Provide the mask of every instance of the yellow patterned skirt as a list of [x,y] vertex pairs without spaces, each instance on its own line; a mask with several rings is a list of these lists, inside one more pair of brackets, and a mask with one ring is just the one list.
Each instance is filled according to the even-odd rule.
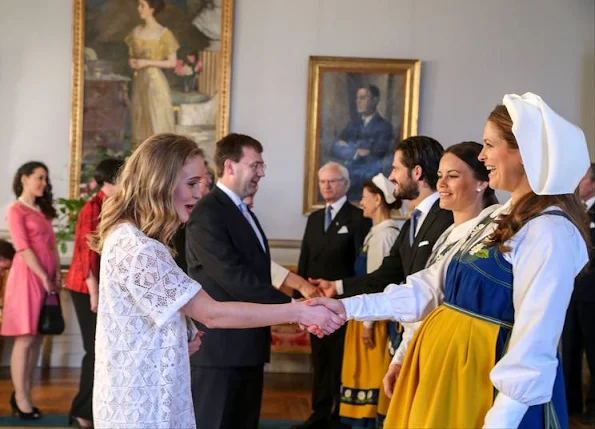
[[490,371],[495,366],[496,343],[499,331],[498,325],[471,316],[442,305],[432,312],[420,327],[410,345],[393,394],[384,427],[385,429],[404,428],[481,428],[486,414],[493,404],[494,396],[494,389],[489,377]]
[[[369,424],[376,421],[379,400],[384,403],[388,403],[382,387],[382,381],[390,362],[387,343],[388,327],[388,322],[375,322],[374,329],[375,346],[372,350],[365,347],[362,338],[363,328],[363,322],[349,321],[347,327],[345,341],[343,363],[342,367],[340,416],[353,424],[361,420],[370,420]],[[367,426],[362,423],[358,426]]]

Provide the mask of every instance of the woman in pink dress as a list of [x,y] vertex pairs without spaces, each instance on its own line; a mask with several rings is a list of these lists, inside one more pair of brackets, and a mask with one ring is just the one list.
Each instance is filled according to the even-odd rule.
[[8,227],[16,253],[7,281],[4,301],[3,320],[0,335],[15,337],[10,363],[11,377],[14,388],[10,401],[13,414],[25,420],[32,420],[41,418],[41,413],[33,404],[31,398],[31,389],[34,369],[37,362],[42,339],[38,332],[38,322],[43,303],[47,293],[56,293],[60,282],[59,257],[51,222],[56,216],[56,211],[52,204],[52,188],[49,180],[47,167],[41,162],[28,162],[19,168],[14,178],[13,189],[18,200],[8,208],[7,215]]

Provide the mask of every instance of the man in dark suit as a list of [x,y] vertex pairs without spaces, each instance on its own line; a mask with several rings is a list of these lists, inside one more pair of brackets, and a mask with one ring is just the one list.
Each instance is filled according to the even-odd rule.
[[[592,246],[590,250],[590,262],[585,271],[578,276],[575,282],[575,286],[568,309],[562,339],[562,359],[566,383],[566,394],[569,414],[583,414],[583,401],[582,388],[583,384],[582,371],[583,352],[585,352],[591,377],[591,381],[586,400],[586,409],[582,417],[583,423],[588,425],[595,424],[595,272],[595,250]],[[579,196],[583,202],[589,216],[591,240],[591,246],[595,244],[595,163],[592,163],[588,171],[579,184]]]
[[[215,158],[219,180],[213,191],[198,203],[192,213],[186,227],[186,254],[188,266],[188,274],[202,285],[206,292],[217,301],[241,301],[274,304],[290,302],[290,298],[273,287],[271,281],[271,259],[266,237],[258,221],[242,200],[257,191],[259,181],[265,174],[261,144],[250,136],[230,134],[217,143]],[[199,324],[199,328],[206,332],[202,339],[202,347],[191,358],[193,399],[197,424],[202,429],[257,429],[262,399],[264,363],[269,362],[271,335],[270,328],[243,329],[209,329]]]
[[[325,209],[318,210],[309,216],[302,243],[297,273],[304,278],[314,278],[323,277],[331,279],[338,279],[354,275],[354,266],[355,260],[361,249],[363,241],[371,226],[370,220],[364,218],[362,210],[347,202],[346,194],[350,186],[349,173],[345,167],[335,162],[331,162],[324,165],[318,172],[320,192],[326,202]],[[328,428],[340,427],[338,414],[339,408],[340,383],[345,326],[329,336],[321,339],[311,335],[312,359],[314,374],[312,401],[313,413],[306,423],[296,426],[303,429]]]
[[348,192],[347,196],[350,201],[359,200],[364,182],[383,170],[383,161],[390,153],[390,149],[393,138],[393,127],[380,114],[377,110],[378,103],[380,99],[380,91],[376,85],[365,85],[357,89],[355,103],[356,115],[348,124],[331,148],[331,157],[346,166],[349,171],[352,186]]
[[[314,281],[330,297],[337,295],[345,297],[368,293],[379,293],[390,283],[402,283],[408,275],[424,269],[433,247],[439,237],[453,222],[452,212],[439,208],[439,195],[436,189],[439,161],[444,151],[442,146],[434,139],[426,136],[414,136],[400,142],[395,149],[391,174],[389,178],[395,185],[395,197],[410,201],[410,205],[414,208],[410,219],[406,221],[389,255],[385,257],[381,266],[374,272],[364,276],[354,277],[333,281],[318,279]],[[391,365],[385,377],[394,384],[400,370],[400,365]]]

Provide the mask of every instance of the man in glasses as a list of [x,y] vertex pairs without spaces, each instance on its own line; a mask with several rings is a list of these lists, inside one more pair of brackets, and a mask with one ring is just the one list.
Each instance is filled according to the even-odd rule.
[[[241,301],[268,304],[290,303],[290,298],[272,286],[270,253],[266,237],[256,217],[242,200],[248,196],[255,194],[266,169],[262,156],[263,149],[261,143],[247,135],[231,134],[217,142],[215,157],[218,180],[212,191],[200,200],[192,212],[186,227],[186,255],[189,276],[198,281],[216,301]],[[192,391],[197,426],[203,428],[234,429],[238,428],[257,429],[262,399],[264,364],[269,361],[271,337],[270,327],[240,330],[222,329],[207,329],[199,324],[199,329],[206,331],[200,350],[192,356]]]

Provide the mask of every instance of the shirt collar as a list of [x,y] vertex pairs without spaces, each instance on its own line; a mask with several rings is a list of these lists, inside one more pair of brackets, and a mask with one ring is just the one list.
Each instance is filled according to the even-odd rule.
[[236,194],[232,191],[220,181],[218,181],[216,185],[216,186],[224,192],[233,202],[236,206],[238,206],[243,202],[241,198]]
[[595,196],[594,196],[589,199],[585,201],[584,200],[585,207],[586,205],[587,210],[591,210],[592,209],[595,202]]
[[434,192],[434,193],[430,195],[423,200],[417,205],[416,209],[422,212],[421,215],[425,216],[430,211],[434,204],[439,198],[439,194],[438,192]]
[[376,112],[375,112],[370,115],[366,116],[362,116],[362,121],[364,125],[365,126],[369,124],[369,123],[373,118],[376,114]]
[[332,208],[331,214],[332,212],[333,217],[337,214],[346,202],[348,197],[344,196],[339,199],[331,204],[327,203],[326,206],[327,207],[330,205]]

